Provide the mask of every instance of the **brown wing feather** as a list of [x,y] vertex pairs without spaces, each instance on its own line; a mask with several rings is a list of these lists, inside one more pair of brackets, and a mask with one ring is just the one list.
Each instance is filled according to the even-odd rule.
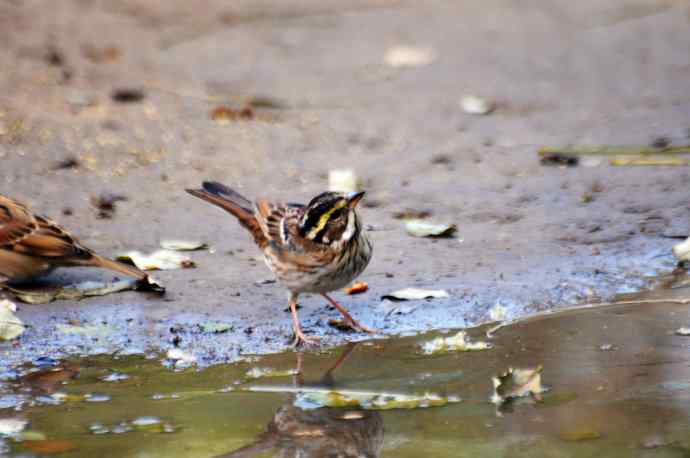
[[29,276],[32,271],[46,270],[45,266],[63,266],[88,265],[106,268],[139,278],[146,278],[148,274],[132,266],[128,266],[99,256],[80,244],[76,239],[56,223],[48,218],[32,214],[26,206],[5,196],[0,195],[0,249],[4,250],[6,254],[4,260],[21,264],[11,269],[6,266],[8,271],[17,272],[17,277]]
[[21,240],[13,245],[14,251],[33,256],[52,258],[65,258],[63,257],[88,259],[92,256],[92,252],[86,248],[80,245],[78,241],[56,223],[49,219],[41,216],[35,216],[37,224],[36,229]]
[[48,258],[75,257],[87,259],[93,255],[89,250],[81,246],[71,235],[50,219],[32,214],[27,207],[20,203],[4,196],[0,196],[0,245],[15,252],[27,255]]
[[303,206],[278,204],[263,200],[259,200],[256,205],[256,218],[269,241],[271,254],[287,265],[298,266],[304,270],[311,270],[331,261],[335,253],[326,245],[316,243],[300,235],[298,229],[303,210]]
[[280,245],[284,245],[288,243],[288,239],[284,233],[283,228],[283,221],[287,214],[288,209],[285,205],[273,203],[263,199],[256,202],[256,218],[263,232],[269,241]]
[[37,230],[38,224],[33,214],[23,205],[15,201],[4,196],[0,195],[0,246],[10,245],[19,242],[27,236]]

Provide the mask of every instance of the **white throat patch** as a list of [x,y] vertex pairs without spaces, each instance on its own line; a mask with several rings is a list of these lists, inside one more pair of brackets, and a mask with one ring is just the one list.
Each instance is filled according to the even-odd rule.
[[348,210],[348,221],[346,229],[343,234],[342,239],[345,241],[349,241],[355,233],[356,227],[356,216],[353,210]]

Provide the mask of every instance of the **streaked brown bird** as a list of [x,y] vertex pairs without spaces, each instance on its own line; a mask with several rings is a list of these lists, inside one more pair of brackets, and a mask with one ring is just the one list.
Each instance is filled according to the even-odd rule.
[[272,203],[264,199],[253,203],[235,191],[218,182],[203,182],[203,189],[187,189],[189,193],[222,208],[237,218],[240,224],[250,232],[255,242],[262,251],[267,264],[281,284],[289,290],[289,305],[292,313],[295,344],[316,342],[319,338],[306,336],[301,328],[297,312],[297,298],[300,293],[317,293],[327,299],[344,317],[347,324],[353,328],[366,332],[376,332],[355,321],[345,308],[332,299],[327,293],[343,287],[359,275],[368,264],[372,253],[372,246],[366,235],[355,209],[365,192],[342,193],[338,192],[325,192],[313,198],[307,205]]
[[100,256],[82,245],[71,235],[55,222],[43,216],[34,214],[24,205],[8,197],[0,195],[0,285],[7,282],[20,281],[44,274],[58,267],[89,266],[109,269],[148,282],[149,275],[135,267],[120,263]]

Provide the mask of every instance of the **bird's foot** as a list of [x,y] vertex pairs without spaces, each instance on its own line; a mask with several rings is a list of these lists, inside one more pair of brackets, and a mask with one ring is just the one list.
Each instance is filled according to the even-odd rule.
[[346,320],[350,327],[361,332],[372,334],[379,334],[380,332],[379,330],[365,326],[353,319],[349,320]]
[[293,347],[297,348],[303,345],[319,345],[321,338],[314,336],[308,336],[300,329],[294,329],[295,337],[292,344]]

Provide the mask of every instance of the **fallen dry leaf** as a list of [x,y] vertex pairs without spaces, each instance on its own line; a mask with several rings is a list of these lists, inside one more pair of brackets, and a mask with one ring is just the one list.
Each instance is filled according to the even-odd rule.
[[352,332],[356,330],[357,329],[353,328],[351,324],[343,320],[339,319],[329,319],[328,321],[328,325],[340,331],[345,332]]
[[407,233],[413,236],[420,237],[441,237],[450,236],[456,229],[456,225],[445,223],[436,223],[431,221],[419,219],[409,219],[404,222]]
[[20,336],[25,331],[25,326],[21,320],[15,315],[17,309],[15,304],[8,300],[0,300],[0,340],[11,340]]
[[121,103],[134,103],[142,101],[146,96],[145,92],[141,89],[137,88],[119,88],[114,90],[111,94],[111,99],[116,102]]
[[121,254],[116,258],[120,261],[128,262],[143,270],[172,270],[182,268],[189,268],[196,267],[196,264],[188,257],[177,252],[165,249],[161,249],[149,254],[145,254],[138,251],[132,251]]
[[228,124],[233,121],[240,120],[251,120],[256,116],[251,105],[247,105],[239,110],[237,110],[227,106],[219,106],[213,109],[210,114],[211,119],[217,123],[223,125]]
[[361,184],[353,169],[336,169],[329,171],[328,177],[329,187],[329,191],[340,192],[355,192],[360,190]]
[[434,298],[448,298],[449,296],[448,292],[444,290],[430,290],[415,288],[406,288],[386,294],[381,299],[398,300],[416,300]]
[[485,115],[490,113],[494,110],[495,106],[491,100],[484,98],[472,95],[468,95],[463,97],[462,98],[460,103],[462,109],[465,113],[477,115]]
[[27,290],[22,290],[14,288],[8,288],[17,298],[23,302],[31,304],[43,304],[51,302],[55,300],[79,300],[87,297],[102,296],[118,292],[130,290],[139,290],[156,292],[161,294],[165,291],[164,287],[150,277],[141,281],[134,279],[125,279],[113,282],[89,281],[67,286],[47,289]]
[[676,335],[685,336],[690,336],[690,328],[686,327],[682,327],[678,329],[675,332]]
[[176,240],[162,240],[159,245],[164,249],[174,251],[191,251],[204,249],[208,248],[208,244],[200,241]]
[[368,289],[368,284],[365,282],[356,282],[351,286],[343,291],[347,294],[351,295],[363,293],[367,291]]
[[429,65],[431,63],[436,59],[437,55],[436,51],[430,47],[395,46],[388,49],[384,56],[384,62],[389,66],[395,68],[411,68]]

